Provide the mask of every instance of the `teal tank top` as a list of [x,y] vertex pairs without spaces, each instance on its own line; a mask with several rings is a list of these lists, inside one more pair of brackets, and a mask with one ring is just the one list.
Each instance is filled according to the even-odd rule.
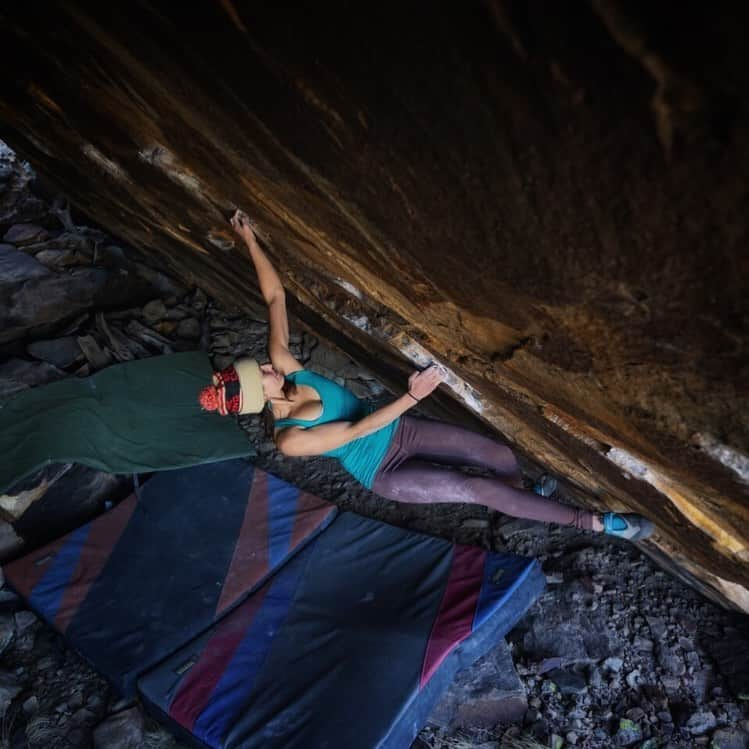
[[[309,386],[317,392],[322,405],[322,411],[319,417],[313,420],[289,418],[276,421],[275,427],[280,429],[290,426],[296,426],[307,428],[334,421],[357,421],[373,411],[368,403],[356,397],[351,391],[320,375],[308,370],[300,370],[289,375],[285,379],[297,384]],[[399,418],[370,435],[352,441],[323,454],[338,459],[346,470],[367,488],[371,490],[376,472],[389,448],[398,425]]]

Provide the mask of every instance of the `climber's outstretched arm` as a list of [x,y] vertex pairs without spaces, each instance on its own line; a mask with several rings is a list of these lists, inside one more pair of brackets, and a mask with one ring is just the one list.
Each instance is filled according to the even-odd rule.
[[276,271],[257,241],[251,222],[244,212],[238,210],[231,220],[233,228],[246,244],[257,273],[260,290],[269,311],[269,341],[268,352],[274,368],[284,375],[304,368],[289,351],[289,329],[284,288]]

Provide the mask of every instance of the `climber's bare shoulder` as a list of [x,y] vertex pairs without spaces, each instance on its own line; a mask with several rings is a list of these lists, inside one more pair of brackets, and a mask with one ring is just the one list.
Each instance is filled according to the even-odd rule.
[[286,376],[304,369],[303,365],[292,355],[288,349],[280,346],[275,347],[271,345],[269,348],[269,355],[271,363],[276,371]]

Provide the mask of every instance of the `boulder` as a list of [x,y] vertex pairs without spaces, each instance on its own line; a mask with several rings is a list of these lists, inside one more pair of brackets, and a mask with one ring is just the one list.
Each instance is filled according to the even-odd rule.
[[0,657],[3,654],[15,637],[15,622],[14,617],[10,614],[4,612],[0,614]]
[[726,679],[729,687],[735,696],[749,702],[749,634],[745,627],[732,627],[725,629],[721,637],[710,639],[706,644],[711,656],[715,659],[720,671]]
[[548,676],[556,685],[561,695],[576,694],[581,694],[587,691],[587,684],[586,680],[582,674],[576,671],[569,669],[556,669],[549,672]]
[[638,742],[642,739],[642,730],[638,724],[627,718],[622,718],[619,722],[617,731],[614,737],[616,745],[625,747],[630,746]]
[[89,335],[79,336],[76,340],[86,359],[94,370],[102,369],[112,363],[112,357],[108,349],[101,346],[94,336]]
[[749,733],[739,728],[730,727],[726,728],[720,728],[713,733],[711,738],[710,749],[749,749]]
[[68,336],[55,339],[35,341],[27,346],[27,352],[32,356],[62,369],[67,368],[80,361],[83,357],[81,349],[75,336]]
[[165,304],[161,299],[156,299],[149,302],[143,307],[142,314],[145,321],[149,324],[153,324],[165,318],[167,311]]
[[144,726],[144,719],[140,710],[137,706],[110,716],[97,726],[93,731],[94,749],[139,749],[143,746]]
[[38,225],[29,223],[21,223],[12,225],[6,232],[3,237],[4,242],[19,246],[28,245],[46,240],[49,235],[46,229]]
[[73,464],[50,464],[31,475],[17,482],[4,493],[0,495],[0,516],[11,522],[16,522],[28,509],[33,503],[44,497],[49,490],[54,485],[73,469]]
[[193,340],[199,338],[201,334],[201,327],[199,322],[195,318],[189,317],[180,321],[176,330],[176,335],[180,338]]
[[35,278],[20,284],[3,285],[0,289],[0,343],[23,337],[32,329],[51,324],[59,324],[94,305],[102,296],[107,288],[109,279],[106,271],[91,268],[77,270],[65,276],[51,274]]
[[23,546],[23,540],[16,532],[12,525],[4,520],[0,520],[0,563],[4,562],[15,556]]
[[45,249],[34,254],[35,259],[47,267],[54,270],[61,270],[70,267],[90,264],[90,258],[83,254],[72,250],[64,249]]
[[4,670],[0,670],[0,719],[4,717],[10,705],[17,695],[22,691],[23,687],[16,676],[11,672]]
[[0,286],[11,284],[50,275],[50,271],[32,256],[18,250],[10,244],[0,244]]
[[45,362],[31,362],[15,358],[11,358],[0,365],[0,398],[5,397],[24,389],[48,383],[66,377],[65,373],[56,367]]
[[498,723],[521,722],[528,707],[525,690],[513,664],[511,652],[503,639],[498,645],[473,664],[459,672],[452,684],[432,711],[427,722],[437,728],[453,731],[463,728],[492,728]]
[[[644,546],[718,601],[749,612],[749,519],[746,496],[749,410],[736,404],[746,374],[746,270],[748,122],[742,107],[747,74],[744,25],[723,4],[669,9],[642,2],[528,3],[448,3],[434,14],[408,3],[399,8],[397,27],[378,3],[304,5],[286,13],[273,4],[199,4],[187,14],[176,4],[132,3],[124,15],[106,4],[50,5],[40,15],[31,3],[11,3],[0,51],[0,65],[10,81],[26,81],[34,70],[34,94],[9,86],[0,91],[2,131],[103,228],[149,254],[157,273],[177,275],[184,290],[198,284],[221,303],[249,308],[260,296],[248,253],[215,246],[237,201],[250,213],[286,287],[289,307],[310,331],[338,339],[364,365],[402,388],[409,371],[437,359],[449,367],[448,380],[433,401],[447,410],[456,400],[515,447],[575,486],[574,503],[646,513],[658,530]],[[101,66],[118,82],[119,101],[101,96]],[[143,162],[128,144],[169,158]],[[100,65],[70,65],[71,38],[81,61],[95,58]]]
[[715,728],[717,723],[715,716],[711,711],[700,711],[692,715],[686,723],[685,727],[693,736],[700,736],[705,734]]

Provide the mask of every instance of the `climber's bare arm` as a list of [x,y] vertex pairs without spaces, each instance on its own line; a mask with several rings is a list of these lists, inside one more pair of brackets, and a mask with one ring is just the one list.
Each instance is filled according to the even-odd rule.
[[408,392],[389,404],[378,409],[356,422],[336,421],[309,428],[290,427],[279,430],[276,436],[276,443],[281,452],[290,456],[308,456],[319,455],[377,431],[392,422],[424,398],[431,394],[443,379],[443,371],[434,365],[422,371],[413,373],[409,379]]
[[245,242],[256,270],[261,293],[269,310],[269,356],[275,369],[285,375],[304,368],[289,351],[289,329],[284,288],[276,271],[257,241],[251,222],[244,212],[238,210],[231,220],[232,227]]

